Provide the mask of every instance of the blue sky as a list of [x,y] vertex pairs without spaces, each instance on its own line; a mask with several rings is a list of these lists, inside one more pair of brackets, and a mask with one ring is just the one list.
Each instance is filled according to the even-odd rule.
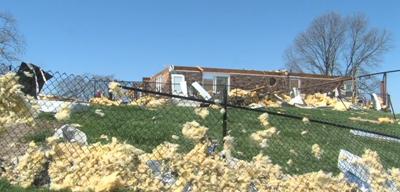
[[[82,0],[48,1],[40,0],[34,1],[0,0],[0,11],[6,11],[14,15],[18,22],[18,26],[26,41],[27,46],[22,60],[40,65],[47,69],[72,73],[111,74],[120,79],[129,80],[139,80],[144,76],[148,76],[171,64],[184,65],[271,70],[284,68],[283,51],[290,45],[297,34],[305,30],[314,18],[329,11],[335,11],[345,15],[356,13],[363,13],[367,15],[372,26],[384,28],[392,32],[395,46],[385,57],[381,67],[375,71],[398,69],[400,60],[400,1],[322,0],[264,1],[207,0],[197,1],[183,0],[101,1]],[[389,76],[389,90],[392,95],[397,111],[400,110],[400,90],[397,84],[400,80],[400,73]]]

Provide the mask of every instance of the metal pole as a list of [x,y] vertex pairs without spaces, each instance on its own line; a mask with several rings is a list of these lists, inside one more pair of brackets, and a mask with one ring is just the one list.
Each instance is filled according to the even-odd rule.
[[383,76],[383,92],[382,94],[384,105],[388,106],[386,105],[388,105],[388,101],[387,94],[388,96],[387,91],[387,73],[384,73]]
[[396,117],[394,109],[392,103],[391,98],[389,94],[387,94],[388,104],[390,104],[391,109],[394,120],[396,120]]
[[227,110],[228,98],[228,94],[227,85],[226,85],[224,90],[223,99],[223,107],[224,111],[223,116],[223,126],[222,133],[223,139],[226,135],[227,137]]

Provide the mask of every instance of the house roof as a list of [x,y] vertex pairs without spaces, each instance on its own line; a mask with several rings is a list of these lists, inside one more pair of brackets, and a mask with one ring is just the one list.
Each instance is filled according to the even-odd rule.
[[221,73],[233,74],[246,75],[265,75],[286,76],[306,77],[311,78],[322,78],[335,79],[341,76],[329,76],[316,74],[300,73],[296,73],[285,71],[266,71],[256,70],[236,69],[219,68],[203,67],[182,66],[170,66],[170,69],[172,69],[176,71],[187,71],[200,72]]

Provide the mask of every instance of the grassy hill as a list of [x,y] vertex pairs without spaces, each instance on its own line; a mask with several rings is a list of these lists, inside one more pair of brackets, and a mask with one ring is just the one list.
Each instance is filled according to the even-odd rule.
[[[337,160],[340,149],[344,149],[360,156],[366,148],[379,152],[384,165],[391,167],[400,167],[400,143],[373,139],[352,135],[348,129],[313,122],[305,123],[300,120],[277,115],[270,115],[270,123],[279,130],[279,134],[270,139],[266,148],[260,148],[258,144],[250,139],[251,133],[265,128],[261,126],[257,118],[262,113],[255,111],[250,111],[232,108],[228,110],[228,130],[235,139],[235,157],[248,160],[259,153],[263,153],[269,155],[272,161],[280,165],[289,173],[301,173],[322,170],[330,172],[338,172],[337,165]],[[180,151],[187,152],[195,145],[189,140],[184,138],[181,133],[182,125],[186,122],[195,120],[201,124],[209,128],[209,137],[220,141],[222,137],[222,115],[219,110],[211,109],[208,117],[203,119],[195,114],[193,108],[188,107],[165,106],[155,109],[150,109],[128,106],[109,107],[101,106],[94,106],[87,111],[72,114],[71,119],[63,123],[77,123],[81,125],[80,129],[87,134],[90,143],[100,141],[99,137],[103,134],[117,138],[149,152],[155,147],[165,141],[180,144]],[[352,121],[348,117],[358,117],[375,120],[379,117],[387,116],[391,114],[372,111],[354,111],[344,112],[321,109],[277,108],[268,109],[281,114],[288,114],[352,126],[367,130],[371,130],[393,135],[400,136],[400,126],[397,122],[393,124],[378,125],[373,123]],[[45,129],[27,137],[28,140],[43,141],[45,137],[51,135],[53,131]],[[318,144],[324,152],[321,159],[315,158],[311,152],[312,144]],[[56,121],[51,114],[42,114],[40,118],[45,121]],[[98,116],[94,111],[99,108],[105,113],[104,117]],[[178,135],[180,139],[174,140],[171,135]],[[286,164],[290,159],[294,163],[290,165]],[[308,133],[302,135],[303,130]]]

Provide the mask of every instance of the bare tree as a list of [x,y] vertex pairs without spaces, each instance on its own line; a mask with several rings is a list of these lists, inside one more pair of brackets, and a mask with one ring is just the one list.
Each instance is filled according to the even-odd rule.
[[24,42],[18,32],[15,19],[9,14],[0,12],[0,63],[8,63],[19,59],[20,53],[21,55],[24,47]]
[[384,54],[389,50],[391,41],[390,34],[385,30],[380,30],[376,28],[372,28],[368,25],[368,21],[365,16],[359,14],[343,18],[338,13],[331,12],[315,19],[306,31],[298,35],[291,47],[285,51],[284,55],[286,62],[286,66],[291,70],[328,75],[336,75],[357,76],[362,72],[366,73],[379,64]]
[[361,72],[360,68],[363,68],[363,71],[368,72],[367,68],[375,67],[381,62],[382,56],[389,50],[390,46],[390,42],[391,38],[389,33],[385,30],[380,30],[376,28],[369,28],[368,21],[364,15],[358,14],[347,18],[347,23],[348,21],[347,43],[344,49],[343,48],[343,53],[345,64],[343,75],[355,77],[357,75]]
[[342,17],[338,14],[333,12],[316,18],[312,23],[310,27],[304,32],[298,35],[294,42],[294,45],[286,51],[285,56],[287,60],[287,64],[290,69],[305,71],[327,75],[334,75],[334,74],[338,68],[338,62],[337,62],[345,37],[346,28]]

